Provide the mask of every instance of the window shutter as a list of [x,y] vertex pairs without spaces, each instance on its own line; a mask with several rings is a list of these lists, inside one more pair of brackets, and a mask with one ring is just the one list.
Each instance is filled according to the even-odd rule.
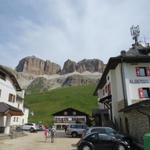
[[146,70],[147,76],[150,76],[150,67],[147,67]]
[[144,93],[143,88],[139,88],[139,96],[140,98],[144,98]]
[[136,67],[136,75],[139,76],[140,76],[140,68],[138,67]]

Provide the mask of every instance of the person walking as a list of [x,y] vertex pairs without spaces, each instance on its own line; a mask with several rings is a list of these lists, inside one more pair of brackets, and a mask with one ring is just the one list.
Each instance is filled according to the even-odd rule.
[[52,127],[50,130],[51,143],[54,143],[54,139],[56,130],[55,127]]
[[64,128],[66,134],[67,129],[67,125],[64,125]]
[[45,143],[47,140],[49,135],[49,131],[47,126],[45,126],[44,133],[45,139]]

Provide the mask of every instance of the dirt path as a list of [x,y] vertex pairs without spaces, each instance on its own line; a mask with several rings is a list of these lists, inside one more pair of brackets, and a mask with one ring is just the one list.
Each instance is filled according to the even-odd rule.
[[78,138],[60,137],[55,138],[55,142],[53,143],[50,142],[50,138],[46,143],[45,141],[43,132],[40,132],[36,133],[29,133],[28,136],[20,137],[15,139],[1,140],[0,143],[0,150],[76,150],[76,147],[74,146],[79,140]]

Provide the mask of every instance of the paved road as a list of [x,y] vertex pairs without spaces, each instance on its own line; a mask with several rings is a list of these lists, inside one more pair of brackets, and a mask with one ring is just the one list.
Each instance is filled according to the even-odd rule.
[[54,143],[51,143],[49,138],[47,142],[45,142],[45,141],[43,132],[40,132],[36,133],[28,133],[28,136],[20,137],[15,139],[1,140],[0,143],[0,150],[76,150],[76,147],[74,145],[78,142],[79,138],[77,138],[63,137],[63,133],[57,133],[57,137],[55,139]]

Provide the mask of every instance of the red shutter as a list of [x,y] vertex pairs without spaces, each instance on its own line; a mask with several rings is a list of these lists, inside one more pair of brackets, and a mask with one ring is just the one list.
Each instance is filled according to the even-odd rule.
[[139,88],[139,96],[140,98],[144,98],[144,93],[143,88]]
[[146,70],[147,76],[150,76],[150,67],[147,67]]
[[136,67],[136,75],[139,76],[140,76],[140,68],[138,67]]

